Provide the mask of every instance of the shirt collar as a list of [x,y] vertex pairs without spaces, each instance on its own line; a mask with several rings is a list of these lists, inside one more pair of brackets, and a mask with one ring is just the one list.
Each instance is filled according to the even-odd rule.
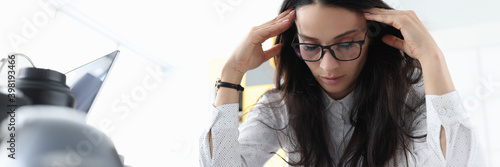
[[354,90],[349,93],[348,95],[343,98],[339,100],[332,99],[326,92],[327,91],[323,90],[323,99],[326,101],[324,101],[327,107],[327,110],[330,110],[331,107],[337,105],[342,105],[343,107],[344,108],[348,110],[346,111],[350,111],[351,110],[354,98]]

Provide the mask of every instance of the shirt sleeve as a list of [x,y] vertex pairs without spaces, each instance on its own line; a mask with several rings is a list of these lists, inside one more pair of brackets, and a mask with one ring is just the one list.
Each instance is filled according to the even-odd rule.
[[[264,96],[256,105],[253,110],[249,111],[245,122],[239,126],[238,123],[238,104],[228,104],[213,108],[210,124],[200,138],[200,166],[263,166],[274,154],[280,148],[278,141],[277,131],[271,128],[275,123],[274,115],[269,107],[264,107],[267,100]],[[212,134],[213,151],[212,155],[210,154],[209,133],[210,129]]]
[[[416,119],[414,127],[413,135],[428,135],[424,138],[418,139],[414,142],[413,147],[418,166],[448,166],[452,167],[457,166],[485,166],[484,157],[475,131],[470,122],[470,118],[463,106],[460,98],[458,92],[454,91],[443,95],[425,95],[426,100],[425,111]],[[440,138],[441,126],[444,126],[446,137],[446,156],[445,158],[441,150]]]

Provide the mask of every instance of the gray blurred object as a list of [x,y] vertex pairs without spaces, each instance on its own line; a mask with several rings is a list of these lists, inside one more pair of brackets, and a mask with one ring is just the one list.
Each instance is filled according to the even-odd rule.
[[[9,93],[6,87],[0,87],[0,121],[10,116],[9,115],[8,111],[13,107],[8,106],[10,105],[14,105],[9,102],[11,99],[8,97]],[[15,94],[16,98],[11,100],[14,100],[15,100],[17,107],[21,107],[22,106],[31,104],[31,103],[30,99],[25,96],[19,90],[15,89],[16,93]]]
[[2,123],[0,136],[3,142],[0,146],[0,166],[4,167],[51,167],[55,166],[66,167],[124,167],[113,144],[105,134],[85,123],[85,114],[67,107],[44,105],[31,105],[20,107],[17,112],[15,137],[15,159],[8,158],[8,155],[13,153],[8,149],[12,146],[7,141],[11,140],[10,133],[7,128],[9,122],[6,118]]
[[78,112],[74,108],[74,97],[66,83],[66,75],[53,70],[36,68],[22,68],[16,81],[17,88],[33,103],[29,105],[19,106],[3,120],[0,129],[0,167],[94,167],[123,167],[123,163],[120,158],[111,140],[103,133],[85,123],[86,113]]
[[75,98],[66,84],[66,76],[63,74],[54,70],[37,68],[27,67],[29,68],[23,68],[19,70],[15,84],[17,89],[18,89],[26,96],[30,99],[33,105],[41,104],[42,105],[47,105],[64,106],[73,108],[75,104]]
[[92,104],[96,101],[100,91],[116,61],[120,52],[121,51],[117,50],[97,59],[85,64],[70,71],[64,74],[67,76],[66,83],[70,88],[76,100],[75,109],[89,114],[92,107]]
[[87,73],[79,80],[71,90],[77,99],[75,109],[79,110],[80,111],[84,111],[87,113],[90,109],[103,82],[98,78],[94,76],[91,74]]

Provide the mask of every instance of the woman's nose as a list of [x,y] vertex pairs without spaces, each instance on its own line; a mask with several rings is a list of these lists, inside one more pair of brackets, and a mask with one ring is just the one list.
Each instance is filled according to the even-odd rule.
[[325,50],[324,50],[323,54],[324,54],[322,59],[320,61],[320,66],[323,70],[327,71],[331,71],[339,67],[340,63],[338,60],[336,60],[330,52],[331,51]]

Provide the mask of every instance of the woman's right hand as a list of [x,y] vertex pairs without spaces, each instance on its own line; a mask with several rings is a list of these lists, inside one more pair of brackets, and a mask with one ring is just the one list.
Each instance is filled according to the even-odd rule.
[[288,29],[292,25],[291,22],[295,16],[295,9],[288,9],[280,14],[275,18],[257,27],[253,27],[244,40],[240,43],[226,63],[223,69],[221,77],[222,81],[234,83],[239,84],[244,74],[248,71],[256,68],[269,59],[279,54],[281,50],[282,44],[278,44],[269,49],[264,51],[262,47],[262,43],[268,39],[277,35],[278,35]]

